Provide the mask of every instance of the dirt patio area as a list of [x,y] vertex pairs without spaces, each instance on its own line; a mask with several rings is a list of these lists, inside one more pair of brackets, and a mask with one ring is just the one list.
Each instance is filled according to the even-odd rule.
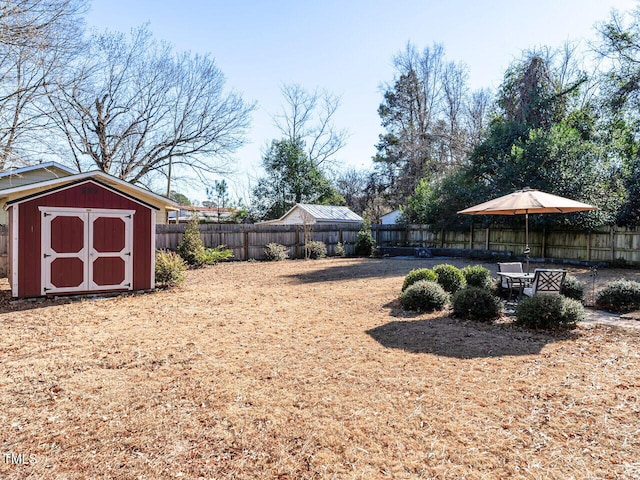
[[[256,479],[493,478],[640,479],[640,329],[588,323],[571,333],[555,334],[528,331],[514,326],[508,318],[491,326],[453,319],[445,312],[428,315],[410,314],[399,309],[397,299],[403,277],[410,269],[447,262],[464,267],[464,260],[330,259],[271,263],[228,263],[188,273],[187,285],[172,290],[110,298],[11,301],[6,280],[0,285],[1,365],[0,388],[0,479],[71,479]],[[596,288],[615,278],[640,279],[639,270],[599,270]],[[568,268],[573,275],[590,282],[588,269]]]

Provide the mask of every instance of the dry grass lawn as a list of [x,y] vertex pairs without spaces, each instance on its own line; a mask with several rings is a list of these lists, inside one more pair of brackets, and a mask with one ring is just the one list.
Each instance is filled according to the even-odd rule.
[[[0,415],[0,478],[67,479],[263,479],[486,478],[574,479],[640,478],[640,329],[588,325],[566,335],[524,331],[506,320],[492,326],[451,319],[447,314],[409,315],[398,309],[396,300],[403,277],[410,269],[443,261],[332,259],[273,263],[229,263],[189,273],[187,285],[173,290],[117,298],[10,302],[5,282],[0,303],[1,340]],[[638,271],[600,271],[599,282],[617,275],[637,279]],[[574,273],[585,278],[587,271],[574,269]]]

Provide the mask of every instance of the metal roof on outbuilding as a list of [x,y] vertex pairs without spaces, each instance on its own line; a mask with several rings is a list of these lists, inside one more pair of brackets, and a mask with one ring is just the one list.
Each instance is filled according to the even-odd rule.
[[361,223],[365,220],[347,207],[341,206],[306,204],[299,203],[293,207],[279,219],[271,220],[262,223],[280,224],[293,222],[287,222],[288,217],[296,217],[295,213],[302,212],[310,216],[313,223]]
[[340,206],[305,204],[296,204],[302,209],[314,217],[317,221],[330,222],[337,222],[341,223],[350,222],[359,223],[363,222],[363,218],[358,215],[347,207]]

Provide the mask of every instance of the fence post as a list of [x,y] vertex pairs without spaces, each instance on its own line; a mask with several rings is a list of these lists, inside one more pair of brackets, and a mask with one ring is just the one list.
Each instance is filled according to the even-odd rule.
[[541,245],[541,256],[542,258],[546,258],[546,227],[543,227],[543,231]]
[[591,238],[592,236],[590,231],[587,236],[587,247],[586,245],[587,251],[587,261],[591,261]]
[[486,250],[490,250],[490,227],[488,227],[486,228],[485,237],[485,248]]
[[300,234],[300,229],[296,227],[295,232],[295,258],[299,258],[300,257],[299,253],[300,245],[300,237],[299,232]]
[[614,262],[615,260],[615,228],[612,224],[610,231],[610,241],[611,261]]
[[473,242],[474,232],[473,223],[471,223],[470,228],[469,250],[473,250]]
[[244,260],[248,260],[249,258],[249,232],[244,230],[243,235],[243,236],[244,258],[245,256]]

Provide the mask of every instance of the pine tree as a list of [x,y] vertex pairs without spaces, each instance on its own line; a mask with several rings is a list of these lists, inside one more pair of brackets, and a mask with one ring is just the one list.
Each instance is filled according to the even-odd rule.
[[200,232],[198,227],[199,221],[198,215],[194,213],[186,228],[182,239],[177,248],[177,252],[185,261],[190,267],[198,267],[203,265],[203,258],[205,251],[204,245],[202,240],[200,237]]

